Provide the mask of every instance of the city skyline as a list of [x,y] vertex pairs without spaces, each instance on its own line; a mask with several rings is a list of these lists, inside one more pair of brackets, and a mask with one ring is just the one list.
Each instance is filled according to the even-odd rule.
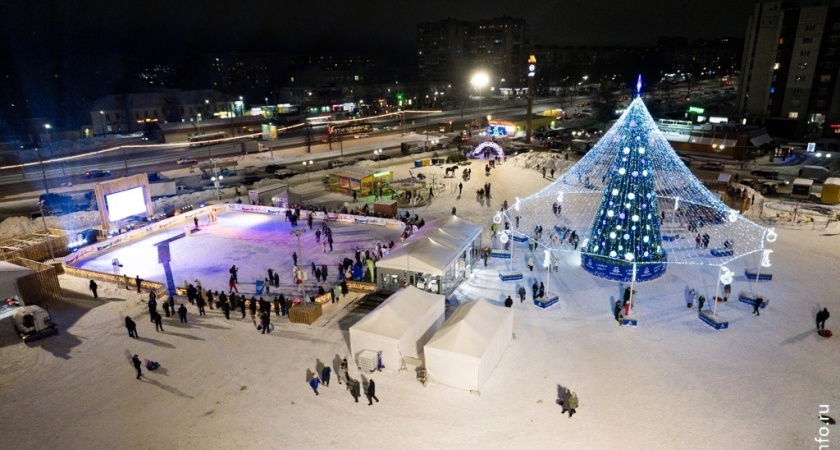
[[149,57],[167,57],[218,52],[276,51],[296,55],[314,52],[338,54],[401,54],[413,50],[416,42],[416,27],[420,23],[445,19],[476,20],[506,16],[523,19],[529,23],[533,45],[652,46],[660,36],[679,36],[691,39],[707,39],[744,36],[748,18],[756,2],[752,0],[727,1],[719,0],[686,3],[655,0],[628,2],[606,0],[578,3],[556,1],[532,5],[507,2],[467,1],[451,4],[437,0],[395,6],[380,0],[356,3],[330,0],[296,5],[291,13],[284,3],[270,4],[249,0],[232,3],[210,3],[192,1],[166,2],[151,0],[138,7],[126,8],[120,3],[113,4],[96,0],[81,0],[76,2],[56,3],[37,1],[4,6],[3,22],[6,35],[8,56],[50,57],[77,54],[125,53]]

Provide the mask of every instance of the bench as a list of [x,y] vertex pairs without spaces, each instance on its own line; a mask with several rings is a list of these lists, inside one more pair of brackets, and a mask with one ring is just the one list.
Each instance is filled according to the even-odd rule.
[[491,250],[491,257],[495,258],[504,259],[510,259],[511,257],[510,251],[498,249],[498,250],[493,249],[495,250]]
[[745,277],[750,280],[765,281],[772,281],[772,273],[759,273],[756,271],[752,271],[746,268],[745,273]]
[[678,240],[680,238],[679,234],[671,236],[666,235],[662,235],[662,240],[666,242],[670,242]]
[[713,248],[711,251],[711,255],[716,257],[731,256],[735,253],[732,249],[724,248]]
[[720,316],[712,314],[711,312],[706,312],[704,311],[699,313],[699,318],[705,323],[711,326],[717,330],[724,329],[728,329],[728,322]]
[[558,302],[559,300],[559,296],[548,292],[545,296],[536,298],[534,300],[534,304],[544,309]]
[[743,303],[747,304],[754,307],[757,301],[761,301],[760,308],[766,308],[770,300],[761,296],[756,296],[746,292],[739,292],[738,300]]
[[523,275],[521,272],[513,271],[508,271],[504,272],[499,272],[499,277],[501,281],[512,281],[519,280],[523,279]]
[[623,326],[637,326],[637,319],[634,317],[624,317],[620,319],[620,324]]
[[528,241],[528,237],[514,234],[512,234],[511,237],[512,240],[516,242],[522,243],[526,243]]

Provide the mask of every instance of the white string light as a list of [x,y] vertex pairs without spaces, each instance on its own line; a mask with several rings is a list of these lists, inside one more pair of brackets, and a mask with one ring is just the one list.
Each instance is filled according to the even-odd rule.
[[[504,212],[507,217],[520,216],[520,227],[512,233],[528,238],[537,225],[544,229],[538,245],[560,252],[579,252],[583,255],[598,255],[608,262],[627,265],[629,261],[642,266],[646,264],[692,264],[721,266],[731,261],[763,250],[762,241],[775,242],[776,233],[752,222],[724,203],[691,173],[666,140],[645,107],[639,96],[592,150],[548,187],[526,198],[518,199],[514,207]],[[711,249],[728,247],[721,257],[711,256]],[[573,230],[581,245],[570,245],[569,238]],[[699,246],[694,242],[698,234],[702,238]],[[553,202],[559,204],[555,215],[552,206]],[[707,235],[709,244],[703,243]]]

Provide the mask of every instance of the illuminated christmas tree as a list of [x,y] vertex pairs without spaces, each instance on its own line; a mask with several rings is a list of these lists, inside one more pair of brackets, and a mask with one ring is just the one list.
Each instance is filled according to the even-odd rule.
[[[657,196],[654,179],[654,168],[650,158],[652,153],[647,150],[655,143],[652,134],[657,129],[648,125],[650,118],[641,100],[633,101],[620,128],[615,131],[619,138],[612,144],[619,149],[608,171],[601,177],[605,186],[600,204],[592,224],[589,240],[582,250],[583,267],[589,271],[612,278],[625,279],[627,270],[618,270],[620,266],[629,267],[655,264],[655,275],[649,266],[644,267],[648,280],[664,274],[664,263],[668,256],[662,247]],[[605,264],[619,267],[604,267]]]

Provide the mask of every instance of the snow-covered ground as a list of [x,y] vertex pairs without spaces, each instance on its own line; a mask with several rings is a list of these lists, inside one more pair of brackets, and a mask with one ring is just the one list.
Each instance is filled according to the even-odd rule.
[[[334,366],[349,353],[345,316],[351,309],[350,298],[326,307],[325,316],[310,327],[271,317],[277,329],[269,335],[258,335],[249,319],[226,320],[217,310],[199,318],[191,306],[188,326],[165,318],[166,333],[156,333],[145,312],[145,296],[100,282],[100,301],[91,301],[86,280],[61,276],[65,300],[49,306],[62,333],[27,345],[18,341],[8,320],[0,322],[0,410],[4,439],[18,448],[324,448],[700,448],[765,449],[816,448],[821,425],[817,418],[821,405],[829,405],[833,417],[840,406],[838,371],[839,341],[816,336],[813,316],[824,306],[837,315],[840,283],[834,273],[840,245],[836,225],[823,229],[777,229],[779,240],[772,245],[773,281],[756,285],[744,281],[743,269],[759,263],[753,258],[730,264],[736,275],[732,293],[744,290],[764,294],[771,302],[756,318],[751,307],[733,300],[717,305],[717,312],[731,322],[729,330],[715,331],[697,318],[697,309],[687,309],[683,298],[690,287],[714,296],[717,267],[669,266],[664,277],[637,286],[638,328],[621,328],[613,321],[611,307],[623,290],[617,283],[591,277],[569,256],[548,286],[560,295],[560,303],[545,309],[516,301],[515,337],[479,396],[431,381],[423,388],[411,371],[362,374],[351,364],[351,378],[376,379],[378,404],[355,403],[333,372],[333,383],[316,397],[307,384],[309,374],[325,363]],[[420,169],[448,184],[430,205],[415,211],[428,220],[450,214],[454,205],[459,216],[486,227],[504,200],[530,195],[550,183],[532,168],[554,155],[528,154],[510,158],[485,178],[482,162],[473,162],[473,178],[464,184],[463,197],[451,188],[461,179],[442,179],[443,168]],[[275,239],[267,226],[252,241],[242,242],[247,233],[218,236],[211,226],[202,245],[189,247],[188,258],[225,268],[232,264],[261,271],[273,265],[284,275],[291,272],[286,235]],[[452,295],[454,302],[483,297],[498,304],[519,286],[499,282],[497,274],[508,263],[492,259],[489,266],[476,265],[475,277]],[[573,389],[581,399],[577,414],[571,419],[555,404],[559,384]],[[134,354],[160,362],[163,368],[136,382],[129,359]],[[242,225],[241,220],[269,220],[264,216],[222,215],[216,229]],[[129,339],[122,323],[126,314],[136,318],[141,339]],[[546,279],[542,268],[530,273],[520,257],[514,264],[526,274],[527,282]],[[486,182],[492,183],[493,199],[479,204],[474,192]],[[409,162],[390,161],[398,179],[415,170]],[[350,226],[340,230],[370,240],[375,233]],[[831,425],[828,439],[840,441],[840,430]],[[828,329],[840,319],[828,320]]]

